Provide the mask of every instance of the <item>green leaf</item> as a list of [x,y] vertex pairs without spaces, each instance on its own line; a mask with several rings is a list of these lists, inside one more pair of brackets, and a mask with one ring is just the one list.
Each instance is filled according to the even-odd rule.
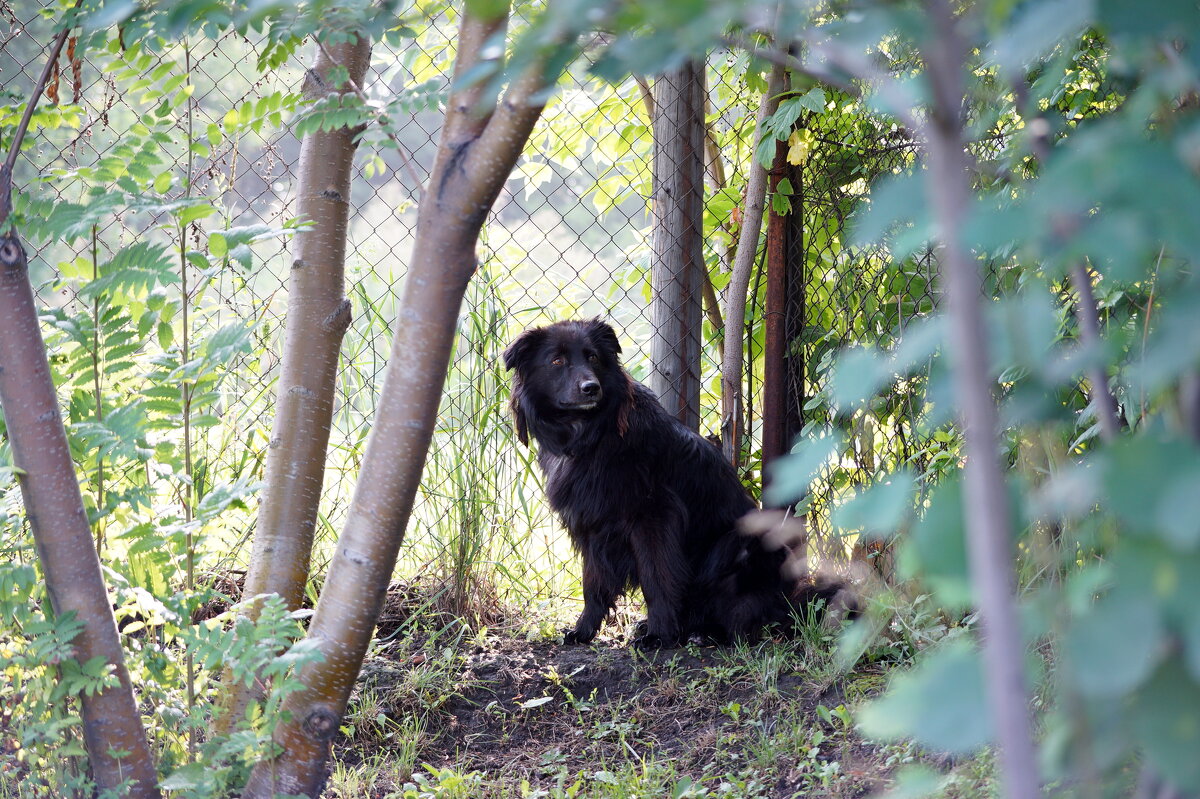
[[52,239],[62,239],[69,243],[80,237],[90,236],[93,225],[100,225],[112,219],[124,201],[124,196],[119,192],[106,192],[89,196],[84,204],[66,202],[48,203],[38,203],[31,207],[28,215],[30,222],[31,234],[39,238]]
[[947,775],[942,775],[926,766],[920,765],[903,766],[895,776],[894,782],[885,794],[878,795],[878,799],[921,799],[925,797],[937,795],[954,777]]
[[963,496],[960,475],[956,474],[931,492],[928,511],[913,527],[909,537],[898,552],[898,567],[906,578],[921,577],[932,589],[942,603],[950,608],[963,608],[970,605],[973,597],[970,587],[963,515]]
[[210,203],[204,203],[184,208],[179,214],[179,223],[185,225],[206,217],[216,213],[216,208]]
[[1132,691],[1148,677],[1163,654],[1163,632],[1158,608],[1152,600],[1128,591],[1114,591],[1102,598],[1082,616],[1074,620],[1064,639],[1064,647],[1075,683],[1084,694],[1097,697],[1117,697]]
[[203,350],[206,358],[210,363],[221,364],[234,362],[235,357],[247,351],[251,343],[251,337],[252,329],[239,322],[235,322],[224,326],[213,332],[203,343]]
[[1147,434],[1123,439],[1111,447],[1100,464],[1103,468],[1103,483],[1108,505],[1128,526],[1131,531],[1156,535],[1181,551],[1195,551],[1200,544],[1200,495],[1194,487],[1200,483],[1200,452],[1190,444],[1177,438],[1163,440]]
[[1045,0],[1038,2],[1020,5],[1011,23],[993,42],[990,55],[1006,76],[1020,75],[1022,80],[1026,71],[1062,43],[1067,44],[1090,22],[1089,13],[1092,9],[1091,4],[1074,0]]
[[829,394],[833,403],[840,408],[847,409],[861,406],[896,378],[888,356],[870,347],[854,347],[844,351],[838,356],[831,374]]
[[826,106],[827,100],[825,92],[821,87],[814,87],[805,94],[796,99],[796,103],[803,108],[818,114],[823,112]]
[[229,249],[224,234],[217,232],[211,232],[208,238],[208,246],[210,254],[216,258],[223,258]]
[[856,209],[851,219],[851,239],[854,244],[866,245],[890,243],[892,257],[903,258],[914,254],[934,238],[933,224],[926,200],[924,173],[918,170],[880,178],[872,185],[869,199]]
[[762,166],[769,169],[773,163],[776,151],[777,142],[772,136],[763,136],[756,145],[754,157],[755,161]]
[[781,101],[777,109],[771,116],[764,120],[763,128],[764,134],[769,133],[781,141],[787,138],[799,117],[806,107],[801,98],[792,97]]
[[767,468],[770,480],[764,494],[764,500],[768,505],[783,506],[798,500],[807,493],[809,484],[834,455],[843,451],[846,445],[846,439],[839,431],[819,437],[799,441],[791,453],[781,458]]
[[898,530],[911,513],[916,489],[916,478],[911,470],[901,469],[856,495],[848,501],[834,508],[830,519],[834,526],[844,531],[855,531],[872,536],[889,536]]
[[117,293],[131,294],[150,290],[158,285],[167,285],[177,283],[179,279],[174,270],[175,264],[173,258],[168,256],[166,245],[142,240],[121,248],[107,261],[100,266],[98,278],[82,287],[79,293],[80,298],[89,301],[99,296]]
[[1049,354],[1059,339],[1060,323],[1060,311],[1053,303],[1048,291],[1030,290],[989,305],[988,312],[989,343],[995,375],[1013,366],[1042,371],[1050,361]]
[[986,745],[992,737],[991,714],[985,699],[981,658],[973,645],[960,639],[942,645],[928,654],[925,660],[911,670],[895,676],[883,697],[868,704],[859,711],[859,724],[870,737],[891,740],[910,737],[935,750],[954,753],[968,753]]
[[195,517],[201,521],[208,521],[214,519],[232,505],[245,508],[244,500],[255,493],[259,487],[258,483],[245,476],[232,483],[222,483],[215,486],[206,494],[197,505]]
[[1159,773],[1177,788],[1189,793],[1200,790],[1200,757],[1195,756],[1200,750],[1200,684],[1187,673],[1178,660],[1173,659],[1163,664],[1137,698],[1133,712],[1133,731],[1145,750],[1146,757]]
[[1176,36],[1195,36],[1195,32],[1200,29],[1200,9],[1195,3],[1172,0],[1143,0],[1134,4],[1119,0],[1097,0],[1098,20],[1116,35],[1153,37]]
[[295,227],[281,227],[263,224],[232,227],[209,235],[210,254],[216,258],[229,258],[247,268],[251,268],[253,251],[249,245],[255,242],[291,235],[297,231]]
[[210,767],[207,763],[197,762],[188,764],[174,771],[160,782],[159,787],[169,791],[194,790],[204,787],[211,778],[209,774]]

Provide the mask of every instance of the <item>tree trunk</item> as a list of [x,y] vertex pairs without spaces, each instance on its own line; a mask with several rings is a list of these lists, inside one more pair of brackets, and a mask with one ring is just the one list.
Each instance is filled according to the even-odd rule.
[[[767,287],[764,325],[765,329],[763,359],[761,459],[764,468],[787,451],[790,444],[784,430],[787,412],[788,380],[787,338],[789,272],[791,265],[789,254],[789,215],[781,215],[769,208],[766,237]],[[778,191],[778,184],[788,171],[786,142],[777,141],[774,161],[769,174],[769,193]],[[794,205],[790,215],[798,215],[801,211]],[[740,453],[740,446],[731,453],[736,458]]]
[[988,370],[989,363],[981,304],[983,285],[979,267],[960,239],[967,209],[971,206],[970,163],[965,147],[961,109],[966,53],[953,11],[945,0],[931,0],[928,5],[936,36],[925,52],[933,103],[927,131],[930,200],[941,248],[941,275],[951,331],[950,350],[956,395],[965,438],[964,507],[970,575],[978,594],[988,698],[996,726],[1004,794],[1011,799],[1032,799],[1041,795],[1023,663],[1024,650],[1017,613],[1012,528],[1003,472],[998,458],[999,421]]
[[[727,183],[724,165],[717,140],[711,125],[706,122],[709,109],[707,94],[705,91],[705,126],[704,130],[705,174],[709,187],[714,193],[725,189]],[[720,309],[720,300],[707,269],[701,270],[703,310],[718,337],[717,343],[720,356],[723,357],[723,335],[724,325]],[[655,102],[651,88],[644,78],[635,76],[648,117],[652,126],[655,118]],[[730,254],[726,247],[719,254],[723,270],[728,271]]]
[[[114,791],[127,780],[133,781],[124,797],[159,797],[155,764],[146,739],[126,667],[116,625],[74,469],[41,334],[25,251],[14,232],[0,236],[0,400],[27,516],[31,526],[53,611],[58,616],[71,613],[84,625],[72,643],[76,662],[83,664],[98,657],[111,666],[119,684],[101,692],[77,697],[82,711],[84,739],[96,783],[103,790]],[[124,752],[120,758],[112,756],[113,751]]]
[[699,430],[701,303],[705,268],[702,249],[704,150],[704,64],[691,62],[658,78],[654,84],[653,224],[651,273],[652,307],[651,371],[648,382],[668,412],[694,430]]
[[[729,284],[726,289],[725,330],[724,356],[722,366],[722,449],[727,460],[736,465],[740,457],[742,439],[744,347],[747,294],[758,248],[767,187],[767,169],[752,157],[741,229]],[[787,72],[781,65],[773,68],[767,91],[761,100],[756,123],[756,145],[751,152],[757,152],[757,141],[761,139],[764,121],[772,115],[778,107],[780,95],[786,86]]]
[[477,264],[475,250],[482,223],[515,164],[542,109],[547,81],[540,62],[511,84],[499,106],[483,107],[483,85],[462,86],[463,76],[477,66],[485,43],[504,32],[508,14],[489,22],[474,16],[468,5],[461,19],[454,82],[432,175],[420,208],[413,255],[404,287],[392,351],[354,496],[308,635],[324,653],[324,661],[306,666],[298,676],[305,688],[289,696],[285,705],[291,720],[281,723],[274,734],[283,754],[256,767],[243,796],[264,799],[282,793],[318,796],[324,781],[330,740],[337,730],[376,623],[413,504],[434,427],[463,295]]
[[[26,254],[14,229],[0,235],[0,404],[27,514],[54,615],[72,614],[83,626],[72,642],[74,658],[81,666],[96,658],[109,666],[118,684],[102,691],[78,696],[83,724],[83,734],[94,779],[100,790],[113,793],[128,782],[122,795],[136,799],[152,799],[160,796],[154,759],[149,748],[127,670],[115,620],[79,488],[41,334]],[[12,176],[25,133],[70,29],[59,30],[9,146],[10,150],[0,168],[0,229],[7,224],[12,208]]]
[[[266,468],[266,479],[243,597],[277,593],[291,609],[299,609],[304,593],[323,482],[341,342],[350,321],[351,305],[344,295],[344,267],[352,167],[358,130],[342,128],[307,134],[300,149],[298,216],[312,223],[312,227],[296,236],[296,256],[290,273],[286,333],[276,394],[276,411]],[[353,91],[352,85],[331,86],[328,78],[336,65],[346,67],[350,84],[361,85],[370,62],[371,42],[364,36],[353,43],[341,43],[318,49],[315,67],[306,76],[304,91],[309,100]],[[260,688],[232,682],[227,673],[218,730],[227,732],[244,714],[247,704],[262,695]]]

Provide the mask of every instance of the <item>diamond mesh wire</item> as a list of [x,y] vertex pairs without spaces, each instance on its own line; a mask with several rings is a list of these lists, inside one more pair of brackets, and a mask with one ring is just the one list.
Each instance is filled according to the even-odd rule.
[[785,361],[787,396],[785,427],[790,438],[805,429],[838,428],[846,435],[850,448],[813,483],[808,516],[810,539],[823,557],[840,561],[847,555],[843,530],[834,529],[829,512],[837,500],[900,467],[919,461],[925,430],[920,377],[900,382],[869,406],[851,411],[830,406],[821,392],[828,382],[832,356],[850,346],[870,346],[885,350],[897,341],[908,323],[930,314],[936,305],[933,258],[928,251],[920,258],[895,259],[883,245],[856,243],[847,220],[869,197],[869,185],[877,178],[913,167],[917,147],[909,135],[886,120],[871,116],[823,115],[801,119],[811,144],[804,162],[788,172],[793,185],[792,212],[787,239],[789,278],[786,313],[789,346]]
[[[576,572],[566,538],[541,499],[540,479],[529,457],[509,433],[506,412],[508,378],[499,362],[504,344],[528,326],[570,316],[604,315],[617,326],[631,373],[646,377],[651,328],[648,273],[651,134],[643,81],[606,85],[578,74],[567,78],[539,124],[525,156],[498,199],[480,244],[481,272],[469,291],[438,427],[397,573],[402,576],[438,571],[469,558],[477,545],[490,574],[521,596],[550,599],[577,595]],[[364,90],[371,98],[410,97],[396,133],[405,152],[381,145],[370,133],[359,154],[352,189],[346,291],[354,306],[354,319],[344,342],[313,572],[321,574],[346,513],[385,366],[415,225],[415,187],[402,161],[407,157],[423,182],[433,161],[452,47],[449,28],[437,24],[401,51],[378,45]],[[883,122],[864,117],[842,128],[817,129],[814,150],[796,175],[793,205],[803,222],[789,257],[796,287],[788,304],[792,414],[805,423],[821,422],[828,411],[811,403],[826,381],[829,354],[848,343],[889,342],[910,317],[929,312],[934,300],[929,283],[895,270],[885,252],[850,246],[844,238],[848,211],[867,194],[866,181],[909,162],[910,146]],[[193,192],[215,203],[221,213],[189,228],[187,247],[204,247],[203,230],[254,224],[280,225],[294,213],[299,141],[285,128],[248,129],[188,155],[187,143],[199,140],[233,108],[276,91],[298,91],[304,68],[296,59],[264,76],[242,66],[257,55],[254,43],[232,33],[214,41],[198,39],[155,52],[143,72],[174,62],[157,81],[184,74],[195,91],[176,111],[178,142],[166,148],[165,168],[190,175]],[[266,458],[290,262],[287,240],[255,242],[251,269],[228,264],[188,298],[195,340],[231,320],[254,322],[255,347],[229,367],[214,426],[197,430],[194,448],[208,485],[238,476],[261,478]],[[131,78],[113,76],[114,60],[92,50],[82,62],[77,92],[65,67],[58,102],[80,105],[80,128],[39,129],[17,173],[18,190],[77,201],[81,190],[69,171],[120,156],[116,142],[147,110],[123,89]],[[740,78],[745,56],[719,51],[708,62],[705,257],[717,293],[724,288],[736,235],[757,96]],[[2,6],[11,24],[0,59],[5,102],[21,102],[43,64],[51,26],[32,9]],[[864,478],[907,456],[914,421],[904,414],[856,423],[855,468]],[[89,255],[90,243],[50,243],[31,253],[32,272],[46,306],[87,311],[62,265]],[[139,236],[180,244],[155,219],[124,212],[95,228],[99,259]],[[211,534],[225,566],[242,562],[256,514],[250,509],[229,511]],[[718,431],[719,385],[714,343],[720,332],[706,319],[701,377],[702,432]],[[759,352],[762,280],[757,278],[749,340],[752,355]],[[163,485],[156,502],[178,502],[178,486]],[[814,505],[823,508],[839,493],[831,481]],[[131,462],[108,480],[137,479]],[[859,162],[851,180],[843,180],[848,156]],[[750,405],[760,378],[750,373]],[[62,339],[48,328],[51,347]],[[34,182],[63,169],[54,181]],[[927,262],[911,274],[929,274]]]

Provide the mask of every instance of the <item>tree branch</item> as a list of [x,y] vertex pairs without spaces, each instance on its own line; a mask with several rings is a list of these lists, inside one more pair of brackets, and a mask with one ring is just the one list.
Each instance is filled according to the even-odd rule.
[[464,86],[463,79],[480,64],[488,61],[495,62],[497,70],[503,67],[504,54],[502,45],[498,53],[490,57],[485,49],[488,42],[503,35],[507,31],[508,15],[508,11],[488,21],[464,12],[459,32],[456,59],[452,80],[452,86],[447,105],[445,125],[445,139],[455,147],[476,140],[486,126],[495,106],[491,104],[485,104],[483,95],[488,85],[488,80],[477,79]]
[[[413,182],[418,205],[422,199],[424,191],[424,184],[416,170],[407,150],[392,130],[392,123],[387,114],[381,111],[374,111],[375,119],[385,134],[395,145],[403,167]],[[370,108],[369,101],[364,91],[353,77],[348,77],[347,81],[349,87],[366,108]],[[317,45],[323,55],[332,63],[339,66],[345,66],[336,59],[319,37],[313,37]]]
[[[915,100],[901,84],[882,70],[864,54],[857,52],[835,40],[817,36],[813,29],[807,29],[800,34],[799,41],[807,47],[810,54],[821,59],[846,73],[850,77],[868,84],[903,124],[915,131],[923,126],[913,111]],[[721,39],[727,46],[745,50],[753,55],[858,97],[862,95],[862,89],[850,80],[829,70],[824,64],[798,58],[775,47],[760,47],[745,37],[727,36]]]
[[491,179],[473,180],[473,187],[481,191],[467,193],[462,200],[467,208],[481,208],[485,214],[490,208],[504,182],[510,174],[546,104],[545,92],[553,83],[547,79],[545,59],[534,60],[511,84],[474,143],[469,146],[461,169],[466,175],[491,174]]
[[[450,104],[424,202],[419,207],[417,228],[408,275],[404,281],[391,352],[353,498],[308,633],[325,657],[321,662],[307,664],[297,676],[304,688],[288,696],[283,706],[289,715],[273,732],[283,754],[257,764],[243,794],[246,799],[266,799],[280,792],[318,796],[324,783],[331,739],[335,735],[371,639],[405,533],[434,430],[466,288],[476,268],[478,235],[490,204],[508,176],[541,109],[534,93],[544,87],[541,67],[515,81],[499,110],[480,112],[481,90],[478,85],[457,91]],[[478,61],[480,44],[505,26],[504,20],[481,22],[464,10],[455,74],[461,76]]]
[[634,76],[634,79],[637,84],[650,124],[652,124],[655,114],[655,100],[649,82],[642,76]]
[[764,123],[778,108],[780,96],[786,87],[787,71],[784,65],[776,63],[772,71],[767,91],[762,97],[756,120],[756,134],[746,191],[744,212],[730,279],[726,292],[724,351],[722,366],[722,446],[726,459],[736,465],[740,451],[742,403],[743,342],[745,327],[747,294],[759,243],[767,186],[767,169],[753,157],[764,134]]
[[52,42],[50,55],[34,87],[24,113],[13,135],[11,146],[4,163],[0,170],[0,228],[8,221],[12,207],[12,175],[23,141],[36,108],[70,31],[70,26],[64,26]]
[[[1085,263],[1079,259],[1071,264],[1069,272],[1071,283],[1077,294],[1075,312],[1080,331],[1080,338],[1084,345],[1098,352],[1101,342],[1101,332],[1098,309],[1092,288],[1091,277]],[[1098,364],[1086,370],[1090,385],[1090,400],[1094,407],[1103,440],[1111,444],[1119,434],[1121,427],[1115,398],[1108,383],[1108,378],[1103,364]],[[1029,126],[1031,133],[1031,152],[1040,165],[1045,165],[1049,161],[1050,149],[1048,138],[1049,126],[1045,119],[1035,110]],[[1024,80],[1015,80],[1012,85],[1017,108],[1023,112],[1028,104],[1028,91]]]
[[761,47],[744,35],[731,34],[721,37],[720,41],[729,48],[742,50],[757,58],[800,75],[804,75],[824,84],[838,89],[856,97],[861,94],[860,88],[844,76],[833,73],[819,65],[815,65],[804,61],[789,53],[773,47]]
[[[1098,309],[1092,288],[1091,277],[1085,264],[1077,259],[1070,268],[1070,278],[1077,295],[1075,307],[1077,321],[1079,325],[1081,341],[1098,354],[1102,341]],[[1120,426],[1116,401],[1109,386],[1107,373],[1102,363],[1098,363],[1087,370],[1088,379],[1091,385],[1091,398],[1100,427],[1102,439],[1108,443],[1114,442],[1119,434]]]

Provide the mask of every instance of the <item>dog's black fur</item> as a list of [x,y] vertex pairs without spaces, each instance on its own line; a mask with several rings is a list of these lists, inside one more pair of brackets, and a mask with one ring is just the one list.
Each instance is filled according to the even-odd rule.
[[788,621],[798,606],[817,598],[832,598],[837,588],[822,590],[783,575],[786,548],[769,551],[757,536],[738,534],[737,520],[757,507],[717,448],[667,413],[651,390],[633,380],[619,364],[620,346],[613,328],[600,320],[566,321],[524,332],[504,353],[504,365],[515,373],[511,405],[518,438],[527,445],[531,436],[537,440],[550,503],[564,523],[583,562],[584,611],[565,640],[581,644],[592,640],[620,594],[640,586],[649,616],[634,644],[647,647],[673,646],[695,634],[721,642],[757,636],[764,626]]

